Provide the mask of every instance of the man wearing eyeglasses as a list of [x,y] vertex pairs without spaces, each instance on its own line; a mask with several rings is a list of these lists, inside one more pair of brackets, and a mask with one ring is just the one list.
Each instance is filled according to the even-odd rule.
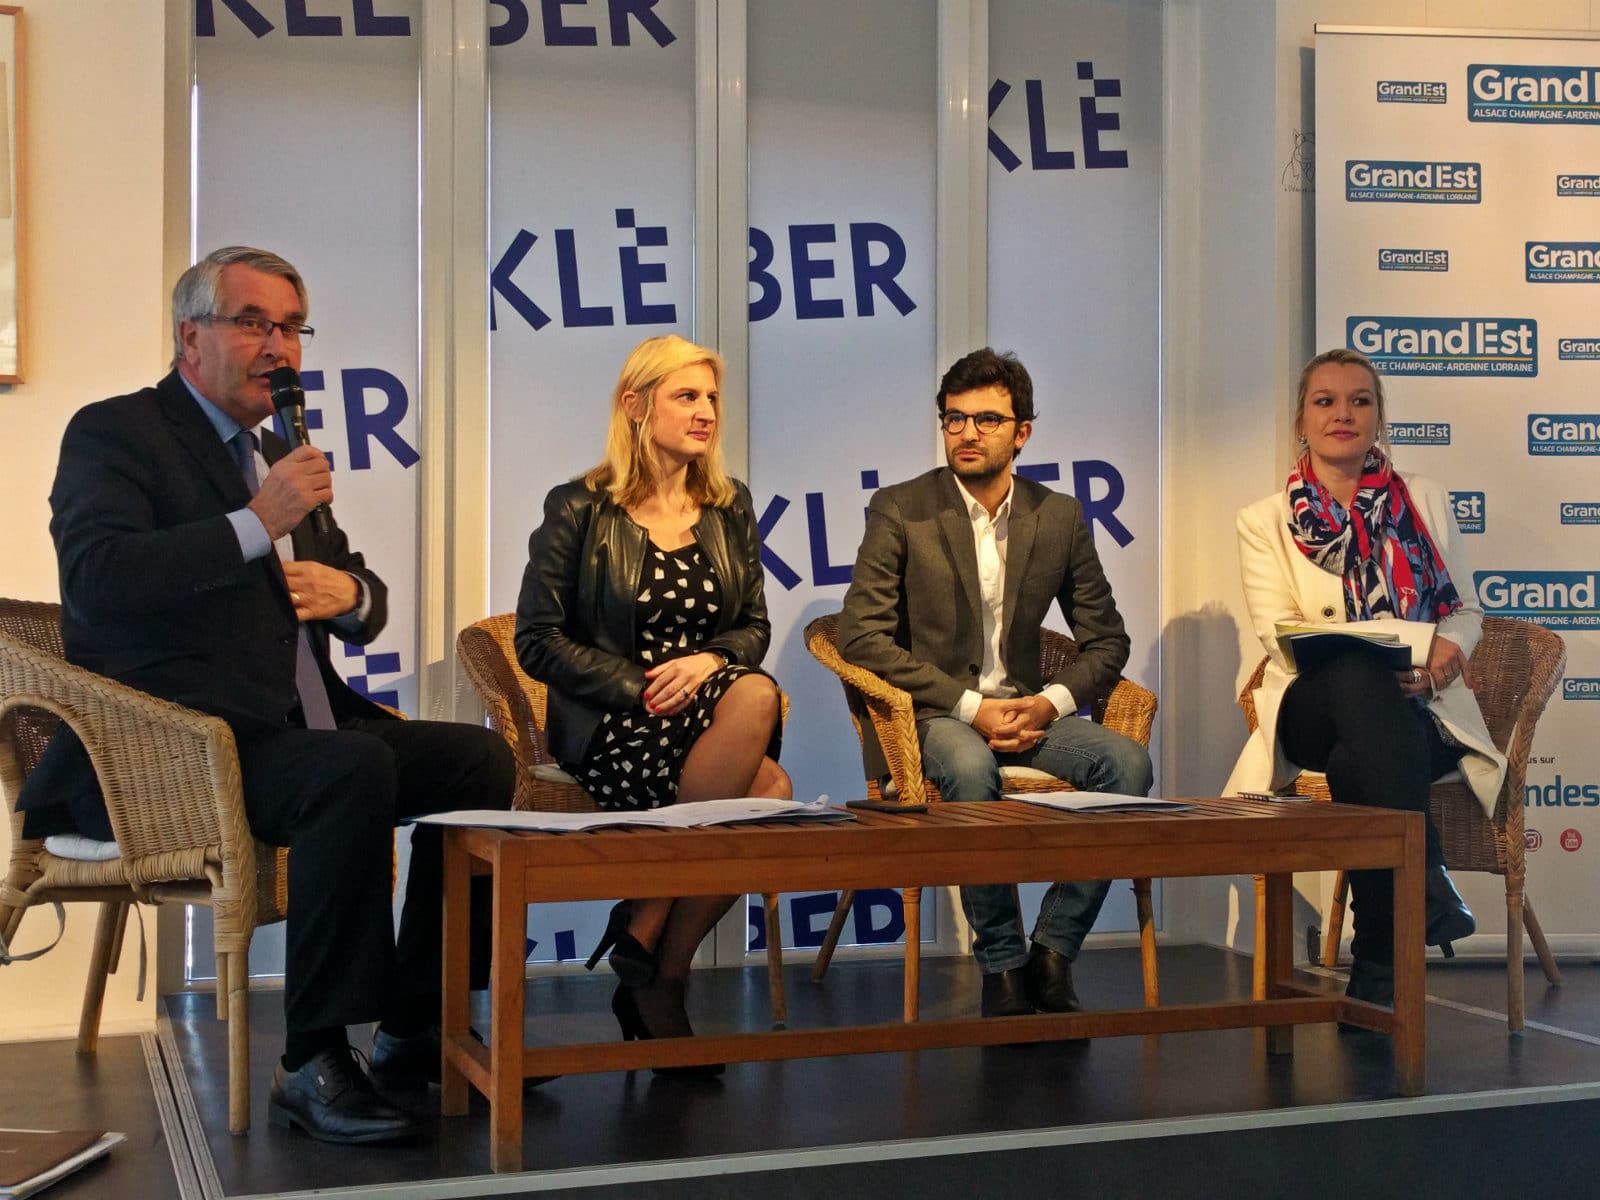
[[[323,1140],[353,1144],[408,1139],[420,1130],[414,1116],[391,1100],[423,1095],[439,1070],[441,855],[437,828],[415,832],[398,940],[390,909],[394,825],[432,811],[510,807],[515,769],[504,741],[484,728],[446,722],[400,721],[346,686],[328,661],[330,632],[353,644],[371,643],[386,624],[386,587],[330,518],[320,528],[311,511],[334,498],[329,461],[309,445],[292,449],[264,423],[275,412],[267,375],[283,365],[298,369],[310,329],[305,285],[291,264],[264,250],[229,246],[186,270],[173,292],[174,369],[154,387],[89,405],[74,416],[65,432],[51,500],[62,600],[62,631],[67,659],[133,687],[226,719],[236,739],[247,819],[257,839],[290,849],[285,988],[286,1046],[272,1082],[269,1116]],[[21,795],[28,837],[73,831],[110,842],[115,835],[83,747],[67,731],[53,741]],[[384,1095],[352,1058],[344,1026],[377,1021],[372,1065]]]
[[[1130,739],[1074,715],[1113,687],[1129,655],[1129,643],[1078,501],[1013,473],[1013,464],[1031,435],[1035,412],[1031,378],[1016,357],[985,348],[963,357],[943,376],[936,401],[947,466],[875,493],[838,627],[841,656],[909,693],[913,699],[925,774],[946,800],[999,800],[999,766],[1033,766],[1085,790],[1144,795],[1153,782],[1149,753]],[[983,980],[981,1005],[984,1016],[1078,1010],[1070,966],[1103,904],[1108,882],[1055,882],[1044,897],[1030,945],[1024,940],[1014,890],[1007,884],[962,887],[961,894]],[[1078,655],[1054,679],[1041,678],[1039,629],[1053,602],[1058,604],[1077,643]],[[881,748],[867,730],[867,776],[885,779],[887,768]]]

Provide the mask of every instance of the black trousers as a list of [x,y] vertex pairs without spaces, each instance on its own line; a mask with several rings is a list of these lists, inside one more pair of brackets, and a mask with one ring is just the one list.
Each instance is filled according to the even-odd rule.
[[[1445,742],[1428,712],[1404,696],[1394,674],[1361,652],[1351,651],[1298,678],[1285,693],[1279,716],[1277,736],[1287,758],[1302,768],[1326,773],[1333,801],[1422,812],[1427,822],[1426,854],[1428,865],[1444,865],[1438,834],[1428,814],[1429,784],[1455,767],[1464,751]],[[1387,963],[1393,959],[1393,902],[1391,870],[1356,870],[1348,873],[1353,921],[1352,956]]]
[[[236,728],[247,820],[259,840],[290,848],[285,1001],[287,1030],[301,1032],[386,1019],[438,1021],[441,991],[442,889],[442,839],[438,827],[415,828],[398,937],[393,926],[391,890],[394,827],[405,818],[452,809],[506,809],[511,805],[516,767],[503,738],[482,727],[450,722],[358,720],[332,731],[262,726]],[[472,910],[474,987],[487,985],[490,896],[475,886]]]

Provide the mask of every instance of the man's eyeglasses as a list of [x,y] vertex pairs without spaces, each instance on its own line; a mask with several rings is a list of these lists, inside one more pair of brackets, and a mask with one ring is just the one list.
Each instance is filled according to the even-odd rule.
[[265,342],[275,328],[281,332],[285,341],[298,343],[303,340],[310,340],[316,331],[310,326],[295,322],[273,321],[257,314],[245,314],[234,316],[226,316],[218,314],[208,314],[198,319],[206,321],[229,323],[248,339]]
[[980,434],[994,434],[1005,422],[1015,422],[1017,418],[993,412],[983,412],[972,414],[955,411],[944,411],[939,414],[939,423],[946,434],[954,436],[963,432],[969,419],[974,425]]

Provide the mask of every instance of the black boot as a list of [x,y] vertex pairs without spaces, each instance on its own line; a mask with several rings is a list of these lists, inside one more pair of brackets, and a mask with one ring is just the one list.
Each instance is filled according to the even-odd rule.
[[[625,1041],[694,1036],[684,1005],[685,981],[659,977],[647,986],[636,988],[620,983],[613,996],[612,1007]],[[710,1078],[719,1076],[725,1071],[725,1064],[714,1063],[653,1068],[656,1075],[668,1078]]]
[[586,963],[586,969],[593,971],[601,955],[610,950],[608,961],[614,973],[626,984],[633,987],[641,987],[649,984],[656,974],[657,966],[654,952],[646,948],[627,931],[631,916],[631,901],[624,900],[616,903],[610,911],[606,929]]
[[1442,864],[1428,866],[1425,872],[1425,944],[1439,946],[1445,958],[1454,958],[1454,952],[1451,943],[1474,934],[1476,927],[1475,918],[1455,888]]
[[[1355,958],[1352,963],[1350,976],[1345,993],[1350,998],[1386,1007],[1392,1008],[1394,995],[1393,962],[1384,962],[1363,958]],[[1338,1026],[1341,1032],[1372,1032],[1364,1027],[1340,1022]]]

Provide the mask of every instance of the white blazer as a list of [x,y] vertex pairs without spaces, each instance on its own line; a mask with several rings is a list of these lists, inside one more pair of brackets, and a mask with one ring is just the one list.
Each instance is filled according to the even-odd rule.
[[[1269,658],[1260,687],[1253,694],[1259,726],[1242,751],[1226,786],[1226,793],[1275,790],[1286,786],[1301,769],[1286,758],[1276,736],[1282,698],[1295,680],[1276,642],[1275,623],[1340,624],[1346,620],[1341,576],[1321,570],[1300,551],[1289,528],[1290,510],[1282,490],[1239,510],[1236,521],[1243,586],[1252,624]],[[1455,642],[1469,656],[1481,637],[1482,613],[1465,550],[1444,488],[1426,479],[1405,477],[1405,482],[1427,528],[1437,544],[1463,605],[1439,624],[1434,632]],[[1467,749],[1459,769],[1488,814],[1493,811],[1506,769],[1506,757],[1495,749],[1473,693],[1459,677],[1436,695],[1429,705],[1445,727]],[[1414,665],[1426,666],[1427,641],[1423,641]]]

